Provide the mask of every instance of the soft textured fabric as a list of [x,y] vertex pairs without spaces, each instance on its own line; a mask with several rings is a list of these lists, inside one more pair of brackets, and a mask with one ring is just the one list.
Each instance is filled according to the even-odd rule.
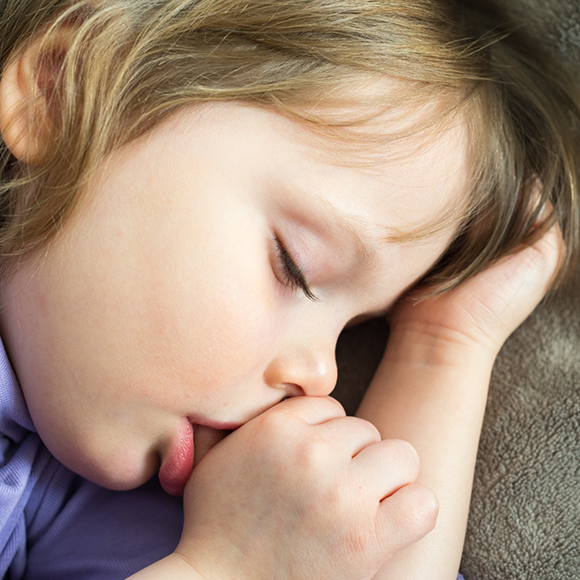
[[164,494],[155,478],[139,489],[126,492],[112,492],[76,476],[51,456],[36,434],[22,395],[3,348],[0,343],[0,577],[11,580],[122,579],[171,553],[178,542],[183,521],[181,500]]
[[[512,336],[500,353],[492,377],[489,399],[480,444],[461,571],[468,580],[501,580],[507,578],[538,580],[580,580],[580,269],[574,278],[564,290],[541,305]],[[536,42],[556,51],[558,57],[580,81],[580,2],[576,0],[498,0],[519,25],[526,27]]]
[[50,468],[51,459],[48,453],[42,446],[38,437],[33,431],[33,426],[14,376],[2,347],[0,354],[0,451],[1,455],[0,480],[0,574],[2,578],[10,566],[13,578],[22,578],[26,562],[26,533],[25,510],[36,483],[46,468]]

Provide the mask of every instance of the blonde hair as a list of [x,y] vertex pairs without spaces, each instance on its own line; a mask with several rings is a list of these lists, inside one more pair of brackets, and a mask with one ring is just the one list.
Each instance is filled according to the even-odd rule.
[[[27,256],[49,242],[66,224],[92,171],[111,151],[147,132],[173,112],[191,103],[221,100],[244,100],[275,108],[334,135],[349,135],[349,126],[365,124],[366,116],[354,115],[349,122],[311,113],[323,100],[339,105],[350,88],[388,76],[403,80],[407,89],[397,98],[448,102],[445,113],[461,111],[469,120],[474,160],[470,201],[455,240],[424,281],[436,290],[446,290],[476,273],[492,261],[537,238],[556,220],[560,225],[568,248],[565,266],[570,266],[578,253],[579,235],[578,202],[578,137],[580,97],[571,81],[523,42],[519,34],[501,30],[496,21],[487,22],[444,2],[425,0],[250,0],[9,0],[0,13],[0,58],[3,66],[40,35],[60,71],[51,109],[58,111],[42,165],[33,169],[16,161],[2,143],[0,197],[0,268],[5,272],[16,257]],[[68,46],[62,54],[48,48],[66,30]],[[394,104],[381,94],[374,104],[383,109]]]

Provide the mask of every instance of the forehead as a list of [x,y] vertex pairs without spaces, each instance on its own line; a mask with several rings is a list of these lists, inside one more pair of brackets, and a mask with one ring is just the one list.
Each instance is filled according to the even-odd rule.
[[[272,118],[272,123],[281,125],[277,133],[292,141],[296,149],[316,167],[315,172],[328,183],[341,181],[349,186],[354,196],[365,191],[375,202],[381,226],[389,232],[387,237],[393,240],[406,241],[420,240],[446,232],[455,227],[469,209],[472,167],[470,128],[466,113],[441,100],[423,101],[401,99],[378,111],[376,107],[360,122],[348,125],[353,116],[352,108],[335,108],[331,113],[337,125],[295,123],[284,128],[284,120]],[[388,215],[379,209],[388,204]]]
[[453,111],[441,98],[431,100],[407,98],[408,90],[380,105],[365,96],[358,104],[352,104],[352,99],[343,106],[337,98],[332,104],[288,114],[271,107],[238,101],[194,105],[183,112],[171,129],[179,131],[188,127],[204,139],[221,141],[223,154],[243,158],[249,155],[248,167],[259,168],[272,175],[283,175],[297,187],[302,183],[305,192],[349,189],[354,200],[364,191],[378,207],[388,202],[389,214],[381,216],[381,223],[396,238],[420,239],[457,223],[469,204],[471,165],[469,124],[462,110]]
[[[282,193],[287,188],[311,198],[313,202],[333,204],[341,197],[349,197],[354,214],[358,200],[375,211],[376,223],[367,225],[380,227],[387,237],[409,241],[418,240],[447,231],[458,223],[469,205],[471,167],[469,124],[461,113],[442,115],[440,103],[434,102],[415,106],[409,102],[386,110],[362,123],[348,126],[312,124],[269,108],[241,102],[228,102],[198,105],[181,115],[171,129],[179,131],[191,129],[206,141],[216,143],[223,154],[235,158],[248,173],[261,171],[262,177],[276,182],[271,186]],[[352,110],[335,108],[332,113],[335,117],[352,118]]]

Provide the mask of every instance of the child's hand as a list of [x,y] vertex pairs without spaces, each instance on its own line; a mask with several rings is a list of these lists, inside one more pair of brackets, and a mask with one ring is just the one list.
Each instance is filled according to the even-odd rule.
[[358,579],[369,579],[393,553],[423,537],[435,524],[437,505],[434,495],[426,488],[414,483],[419,469],[417,456],[410,445],[401,441],[381,441],[377,430],[368,422],[344,415],[343,409],[333,398],[297,397],[285,401],[249,422],[215,446],[196,467],[185,490],[185,524],[182,539],[176,551],[203,579],[269,580]]
[[429,340],[441,339],[450,344],[473,346],[482,346],[495,356],[507,338],[535,308],[544,295],[556,272],[563,247],[559,229],[555,227],[532,246],[528,247],[513,255],[505,258],[447,294],[417,302],[406,298],[394,308],[391,320],[391,332],[409,337],[409,333],[419,336],[428,336]]

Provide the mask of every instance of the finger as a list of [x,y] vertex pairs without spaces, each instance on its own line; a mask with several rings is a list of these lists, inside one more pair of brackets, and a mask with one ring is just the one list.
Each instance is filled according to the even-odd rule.
[[418,455],[412,445],[402,440],[389,439],[377,442],[366,447],[354,458],[351,471],[356,480],[359,487],[366,489],[368,493],[381,500],[391,495],[401,488],[416,481],[420,465]]
[[348,416],[345,416],[333,419],[321,425],[319,433],[335,442],[337,446],[343,449],[345,454],[348,453],[351,458],[355,457],[365,448],[381,440],[380,433],[374,425],[368,421],[356,417]]
[[195,427],[194,438],[194,467],[198,464],[208,451],[223,439],[230,433],[229,431],[217,430],[200,425]]
[[533,261],[536,269],[540,271],[540,278],[543,278],[544,286],[546,288],[551,285],[560,273],[566,257],[566,249],[560,227],[555,223],[546,234],[532,245],[530,250],[536,252]]
[[428,488],[420,484],[412,483],[401,488],[381,502],[377,515],[376,526],[378,543],[382,548],[386,557],[420,540],[435,527],[439,506],[435,494]]
[[345,411],[341,404],[335,399],[330,397],[296,396],[283,401],[267,412],[287,414],[298,417],[306,423],[312,425],[321,424],[336,418],[345,416]]
[[490,299],[486,302],[508,326],[508,330],[513,331],[531,312],[541,300],[557,275],[564,254],[562,238],[559,227],[555,226],[531,246],[523,248],[518,252],[504,258],[484,273],[490,283],[490,287],[494,289],[494,296],[497,300]]

